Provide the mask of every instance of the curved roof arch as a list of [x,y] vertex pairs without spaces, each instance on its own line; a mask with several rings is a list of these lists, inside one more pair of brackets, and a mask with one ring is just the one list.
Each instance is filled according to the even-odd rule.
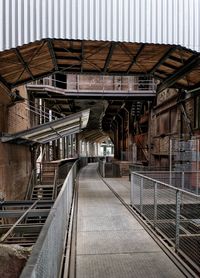
[[161,81],[157,91],[161,91],[170,87],[174,87],[188,89],[193,89],[200,86],[199,78],[200,70],[200,53],[175,45],[132,43],[101,41],[70,40],[50,39],[46,39],[12,49],[0,52],[0,83],[9,89],[52,74],[57,72],[83,74],[94,74],[118,76],[126,76],[130,75],[150,77],[155,77]]
[[26,44],[48,38],[75,40],[88,40],[121,42],[144,43],[179,45],[200,52],[200,0],[100,0],[33,0],[29,1],[25,0],[0,0],[0,51],[17,47]]

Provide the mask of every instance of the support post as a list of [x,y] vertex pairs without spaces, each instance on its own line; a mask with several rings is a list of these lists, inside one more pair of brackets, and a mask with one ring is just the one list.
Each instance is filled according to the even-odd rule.
[[154,229],[156,229],[157,221],[157,181],[154,186]]
[[183,191],[184,189],[185,185],[184,187],[185,181],[185,176],[184,171],[182,171],[181,176],[181,187]]
[[140,214],[144,213],[143,212],[143,191],[144,179],[142,176],[140,184]]
[[131,190],[130,199],[130,203],[133,208],[134,205],[134,174],[135,173],[131,172]]
[[181,197],[181,193],[182,195],[181,191],[177,190],[176,193],[176,214],[175,229],[176,227],[175,236],[175,251],[177,252],[179,248],[180,238],[180,211]]
[[196,175],[196,193],[198,196],[199,190],[199,138],[197,141],[197,163],[196,172],[197,170]]
[[170,180],[169,184],[172,185],[172,139],[170,138],[169,146],[170,150],[170,176],[169,179],[170,177],[169,182]]

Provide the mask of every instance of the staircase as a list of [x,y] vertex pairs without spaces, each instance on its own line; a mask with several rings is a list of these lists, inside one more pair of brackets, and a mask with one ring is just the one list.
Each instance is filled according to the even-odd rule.
[[[54,200],[55,196],[54,191],[55,193],[55,188],[56,184],[55,183],[56,175],[56,171],[58,167],[58,163],[52,162],[43,162],[41,166],[40,180],[39,185],[37,182],[35,185],[32,191],[31,198],[31,200],[41,200],[48,201]],[[42,216],[38,217],[29,217],[26,219],[26,223],[30,223],[35,224],[42,223],[44,224],[46,220],[46,217]]]
[[52,200],[54,199],[55,181],[56,176],[56,171],[58,167],[58,163],[56,162],[43,162],[41,166],[41,173],[40,184],[36,184],[33,189],[31,199],[34,200],[40,199],[41,200]]

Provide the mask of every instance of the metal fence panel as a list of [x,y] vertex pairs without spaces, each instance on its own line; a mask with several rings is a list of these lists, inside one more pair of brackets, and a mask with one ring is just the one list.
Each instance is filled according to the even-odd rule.
[[52,208],[35,245],[34,246],[30,257],[20,277],[23,278],[31,277],[34,278],[48,278],[46,277],[53,278],[58,277],[61,265],[62,256],[64,248],[64,242],[65,234],[67,230],[72,202],[73,194],[74,190],[75,180],[79,167],[86,165],[87,161],[86,157],[82,161],[78,160],[74,163],[65,180],[61,190]]
[[[195,183],[197,180],[198,173],[186,173],[182,174],[182,172],[172,173],[170,180],[169,172],[157,173],[159,172],[150,173],[146,171],[144,176],[142,173],[131,172],[131,204],[151,226],[156,231],[172,246],[174,247],[174,250],[184,258],[196,272],[200,273],[200,199],[200,195],[185,190],[187,189],[183,182],[187,181],[187,174],[191,181],[194,175]],[[172,186],[171,184],[175,185],[177,186]]]

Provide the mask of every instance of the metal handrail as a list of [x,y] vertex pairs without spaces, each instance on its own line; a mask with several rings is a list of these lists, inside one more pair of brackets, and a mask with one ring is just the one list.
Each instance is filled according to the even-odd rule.
[[33,188],[35,183],[35,179],[36,169],[33,169],[30,176],[28,184],[27,189],[25,196],[26,201],[28,199],[30,199],[32,191],[33,191]]
[[[77,81],[63,81],[51,78],[45,78],[41,80],[32,82],[27,85],[41,86],[60,87],[56,84],[61,84],[64,90],[77,90],[78,92],[83,90],[85,89],[81,89],[81,86],[87,86],[86,90],[91,89],[89,90],[96,91],[98,86],[100,86],[100,90],[104,92],[109,91],[115,90],[116,91],[125,91],[130,92],[135,91],[135,89],[131,89],[131,85],[137,87],[137,90],[151,90],[156,91],[157,86],[153,79],[151,77],[147,80],[136,80],[138,81],[131,80],[127,75],[127,82],[125,81],[117,81],[115,80],[110,83],[106,83],[103,76],[102,80],[100,81],[91,82],[80,81],[79,77]],[[126,88],[128,89],[123,89],[124,86],[128,87]],[[71,88],[70,85],[74,87],[76,88]]]
[[84,166],[87,161],[83,158],[76,161],[68,173],[60,192],[52,208],[44,225],[35,245],[34,244],[33,249],[28,261],[20,277],[23,278],[32,277],[36,278],[45,277],[58,277],[60,272],[61,265],[63,253],[65,248],[65,243],[66,233],[70,219],[70,214],[74,192],[75,183],[75,179],[79,169]]
[[53,190],[52,199],[53,201],[56,197],[57,193],[57,181],[58,173],[58,169],[55,169],[54,175]]
[[148,224],[148,227],[152,229],[164,238],[173,248],[171,250],[182,256],[189,266],[200,274],[200,269],[198,245],[199,235],[198,229],[199,217],[200,217],[199,210],[200,196],[182,189],[163,182],[157,179],[146,176],[145,173],[131,172],[131,205],[142,217]]
[[[140,172],[135,172],[133,171],[130,173],[141,177],[153,182],[159,182],[160,185],[163,185],[167,187],[175,190],[179,190],[180,191],[188,194],[194,197],[197,197],[198,195],[189,191],[187,191],[181,188],[178,188],[176,187],[161,181],[159,181],[153,178],[149,177],[145,175],[147,172],[144,173]],[[168,173],[170,172],[164,171],[163,172]],[[163,171],[159,171],[159,173],[163,173],[161,172]],[[153,172],[148,172],[151,173]]]

